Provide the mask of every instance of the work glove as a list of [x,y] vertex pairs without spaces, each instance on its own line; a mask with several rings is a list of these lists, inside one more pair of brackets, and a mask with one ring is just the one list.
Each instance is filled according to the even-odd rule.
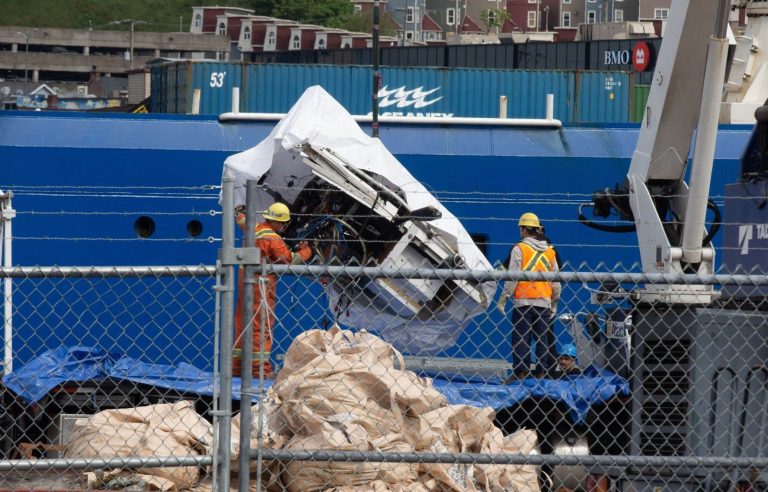
[[246,212],[245,214],[246,209],[245,205],[237,205],[234,209],[236,221],[236,224],[241,227],[244,227],[246,222]]
[[506,315],[506,305],[508,298],[506,295],[501,295],[498,302],[497,303],[496,307],[499,312],[503,315]]
[[550,320],[554,320],[557,313],[558,299],[554,299],[551,301],[550,308]]

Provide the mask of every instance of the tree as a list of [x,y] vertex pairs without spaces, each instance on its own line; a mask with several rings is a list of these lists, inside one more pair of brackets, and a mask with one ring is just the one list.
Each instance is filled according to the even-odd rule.
[[353,12],[353,4],[348,0],[281,0],[276,2],[272,14],[276,17],[293,20],[301,22],[329,27],[342,27],[346,21]]
[[486,29],[486,33],[490,32],[492,28],[500,28],[510,17],[509,13],[505,10],[501,9],[487,9],[481,12],[481,20],[484,24]]
[[[373,9],[366,9],[362,11],[350,14],[344,23],[341,27],[352,32],[359,32],[372,33],[373,19]],[[385,13],[382,8],[380,19],[380,35],[387,36],[396,37],[398,31],[400,27],[396,21],[389,15]]]
[[244,7],[245,6],[254,10],[256,15],[272,16],[275,9],[278,3],[278,0],[251,0],[244,3]]

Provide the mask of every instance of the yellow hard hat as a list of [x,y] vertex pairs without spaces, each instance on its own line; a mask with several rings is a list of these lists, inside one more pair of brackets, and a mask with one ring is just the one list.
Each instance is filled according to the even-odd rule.
[[263,214],[265,219],[272,220],[278,222],[290,222],[290,211],[287,205],[279,202],[276,202],[271,205],[268,208]]
[[531,213],[525,213],[520,216],[519,223],[518,222],[519,227],[523,227],[540,228],[541,226],[539,219],[535,214]]

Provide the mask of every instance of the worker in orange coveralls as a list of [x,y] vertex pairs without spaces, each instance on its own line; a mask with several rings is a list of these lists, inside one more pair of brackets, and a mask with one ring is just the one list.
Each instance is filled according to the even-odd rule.
[[[301,242],[296,253],[290,250],[280,235],[287,227],[290,221],[290,210],[284,203],[275,202],[262,214],[265,220],[255,227],[255,247],[260,249],[262,257],[268,262],[274,264],[299,264],[308,261],[313,254],[306,241]],[[264,360],[264,373],[267,378],[273,374],[269,360],[272,343],[272,333],[275,318],[274,313],[276,294],[276,275],[268,274],[265,283],[260,283],[260,275],[255,276],[253,308],[254,315],[253,324],[253,351],[252,374],[258,377],[260,361]],[[240,267],[239,274],[238,300],[235,317],[235,347],[233,351],[233,376],[241,376],[243,321],[244,268]],[[246,222],[245,207],[241,205],[235,208],[237,223],[245,233]],[[264,346],[264,354],[260,353],[261,318],[266,319]],[[263,317],[260,310],[263,290],[266,296],[267,311]]]

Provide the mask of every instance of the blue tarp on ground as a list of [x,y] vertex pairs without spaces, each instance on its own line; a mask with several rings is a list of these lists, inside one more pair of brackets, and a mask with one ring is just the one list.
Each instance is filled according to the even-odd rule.
[[[205,396],[213,396],[213,375],[188,364],[173,366],[146,363],[135,359],[89,347],[62,347],[44,353],[22,368],[7,375],[2,379],[5,386],[30,403],[38,402],[52,389],[64,383],[106,379],[123,380]],[[528,398],[548,398],[566,405],[575,424],[584,423],[590,408],[615,396],[629,394],[629,387],[626,380],[609,372],[590,369],[584,375],[558,380],[541,380],[529,379],[504,385],[497,381],[458,382],[435,378],[434,385],[447,399],[451,404],[464,404],[479,407],[489,406],[495,410],[510,407]],[[233,378],[233,397],[238,400],[240,392],[240,378]],[[271,381],[267,381],[266,386],[271,385]]]

